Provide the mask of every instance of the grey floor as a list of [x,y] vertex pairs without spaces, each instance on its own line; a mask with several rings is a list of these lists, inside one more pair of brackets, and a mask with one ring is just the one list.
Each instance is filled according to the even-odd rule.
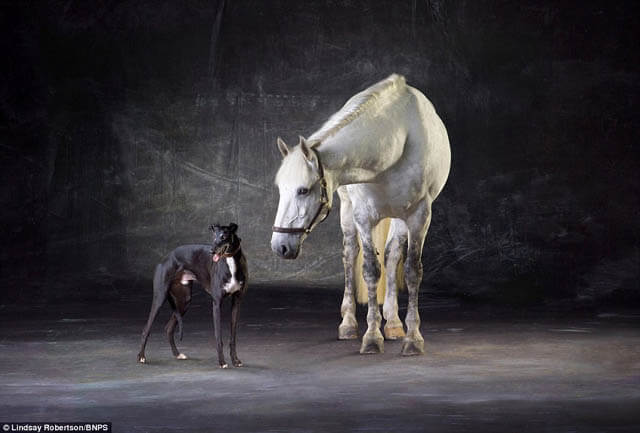
[[[182,361],[172,359],[162,328],[169,314],[166,306],[156,323],[147,350],[148,365],[135,363],[139,334],[148,313],[148,300],[138,299],[116,304],[86,306],[52,305],[37,310],[3,306],[0,321],[0,421],[112,421],[115,432],[351,432],[472,432],[605,432],[640,431],[640,313],[606,310],[570,314],[464,308],[427,299],[422,302],[423,332],[426,343],[426,356],[407,358],[399,356],[400,342],[386,342],[384,355],[359,356],[357,341],[336,341],[339,300],[338,292],[253,290],[244,308],[239,336],[239,354],[246,366],[222,370],[216,367],[207,297],[198,294],[185,320],[185,339],[179,346],[191,359]],[[364,329],[364,309],[358,315]]]

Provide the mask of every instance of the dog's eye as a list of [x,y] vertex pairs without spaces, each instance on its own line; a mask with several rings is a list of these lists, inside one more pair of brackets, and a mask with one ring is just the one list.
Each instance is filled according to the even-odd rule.
[[308,194],[309,190],[309,189],[304,187],[300,187],[299,189],[298,187],[297,194],[300,195],[304,195]]

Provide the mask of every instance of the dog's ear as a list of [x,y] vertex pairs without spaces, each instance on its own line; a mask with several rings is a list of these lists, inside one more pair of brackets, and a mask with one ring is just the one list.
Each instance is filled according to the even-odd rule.
[[232,223],[229,224],[229,227],[232,233],[235,233],[238,227],[238,225],[232,222]]
[[216,232],[219,228],[220,227],[219,224],[214,224],[209,226],[209,230],[213,232]]

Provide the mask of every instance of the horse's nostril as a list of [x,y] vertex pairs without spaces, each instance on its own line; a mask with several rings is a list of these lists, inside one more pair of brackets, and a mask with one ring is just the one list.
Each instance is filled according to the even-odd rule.
[[285,245],[281,245],[280,250],[280,251],[283,257],[284,256],[285,256],[287,251],[287,247]]

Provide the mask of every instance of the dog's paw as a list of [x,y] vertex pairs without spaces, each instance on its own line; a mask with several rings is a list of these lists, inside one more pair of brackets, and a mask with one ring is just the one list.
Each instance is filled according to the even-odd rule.
[[177,358],[175,359],[181,360],[185,360],[189,358],[185,355],[186,354],[181,353],[175,357]]
[[235,360],[234,362],[233,360],[233,365],[236,367],[242,367],[243,365],[243,363],[239,360]]
[[138,362],[143,364],[146,363],[146,358],[143,356],[139,357],[138,358]]
[[226,369],[228,368],[228,364],[224,363],[225,364],[221,364],[220,367],[222,369]]

